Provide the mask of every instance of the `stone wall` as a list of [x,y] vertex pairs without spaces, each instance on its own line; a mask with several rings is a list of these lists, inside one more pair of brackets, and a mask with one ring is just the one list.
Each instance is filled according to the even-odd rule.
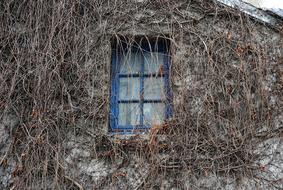
[[[185,30],[188,25],[175,23],[176,27],[173,32],[165,23],[169,21],[160,19],[165,17],[158,14],[158,11],[147,9],[133,15],[134,21],[142,24],[135,24],[130,27],[130,22],[123,25],[119,34],[129,36],[141,35],[170,34],[174,40],[172,51],[172,72],[171,79],[174,96],[174,107],[177,109],[187,102],[183,99],[191,95],[189,108],[195,118],[205,110],[203,96],[200,91],[205,90],[209,81],[205,77],[206,74],[205,65],[209,64],[208,55],[203,53],[208,46],[213,46],[212,41],[218,38],[230,38],[232,45],[235,48],[244,44],[254,44],[255,48],[260,47],[262,52],[266,57],[263,66],[267,73],[261,82],[269,95],[269,105],[277,108],[277,112],[272,125],[279,134],[282,128],[282,114],[279,107],[280,94],[274,92],[278,86],[280,79],[276,72],[282,72],[278,62],[282,53],[282,39],[281,35],[265,26],[252,22],[251,35],[242,40],[243,33],[242,29],[227,19],[222,19],[216,20],[212,17],[206,18],[202,20],[191,29]],[[108,163],[102,158],[97,158],[99,153],[93,152],[91,147],[95,146],[93,136],[86,137],[84,135],[74,138],[71,134],[68,139],[73,139],[67,143],[68,151],[66,162],[72,173],[73,178],[79,180],[86,188],[121,189],[136,189],[141,187],[145,188],[148,180],[155,184],[149,188],[172,189],[248,189],[263,188],[272,189],[281,188],[282,172],[282,138],[278,136],[264,141],[254,148],[254,151],[266,156],[258,158],[255,163],[256,166],[264,167],[261,172],[254,175],[259,178],[250,178],[244,175],[233,175],[228,177],[224,175],[212,172],[206,175],[193,175],[189,172],[181,170],[166,174],[156,173],[155,179],[150,179],[152,173],[150,163],[139,157],[135,151],[128,154],[129,158],[116,158]],[[227,61],[232,67],[237,68],[241,65],[245,67],[250,64],[249,60],[241,60],[235,58]],[[180,14],[197,19],[203,18],[200,13],[189,10],[181,10]],[[144,22],[157,23],[149,27],[149,31],[144,29]],[[227,51],[227,47],[217,47],[216,50],[220,51]],[[160,163],[165,158],[170,155],[159,155]],[[202,36],[209,36],[213,39],[203,39]],[[261,131],[265,131],[265,126],[262,122]],[[226,80],[224,84],[231,84],[234,82]],[[182,19],[178,17],[178,22],[182,23]]]
[[[18,104],[18,99],[14,99],[14,109],[1,115],[0,130],[1,163],[0,172],[0,188],[5,189],[13,188],[40,189],[58,188],[63,189],[229,189],[254,189],[258,188],[275,189],[282,188],[283,159],[282,132],[283,123],[282,108],[282,43],[282,34],[235,11],[226,9],[211,2],[159,1],[152,3],[145,1],[127,1],[115,4],[103,4],[102,16],[94,15],[100,11],[88,14],[99,21],[90,21],[76,32],[69,31],[74,38],[74,44],[84,44],[64,53],[64,63],[49,60],[52,66],[60,65],[60,69],[48,69],[46,80],[58,76],[57,83],[46,83],[44,88],[37,88],[35,79],[33,87],[37,96],[27,100],[28,103]],[[165,131],[158,142],[166,148],[156,150],[150,141],[143,140],[136,142],[118,140],[107,134],[108,123],[110,83],[111,39],[117,35],[134,36],[138,35],[157,36],[170,36],[172,61],[171,65],[170,82],[173,92],[174,116],[169,122],[169,130]],[[25,73],[26,78],[33,72],[39,72],[44,81],[45,69],[35,66]],[[20,116],[21,106],[27,107],[27,114],[24,119]],[[44,103],[39,97],[43,96],[48,103],[47,107],[39,107],[40,103]],[[51,94],[44,95],[50,86],[58,95]],[[57,6],[58,15],[65,6],[63,2]],[[18,23],[21,29],[17,33],[27,30],[24,24]],[[222,150],[218,145],[227,141],[227,147]],[[20,47],[27,51],[30,41]],[[202,146],[202,141],[210,141],[211,136],[211,142]],[[230,148],[232,157],[225,155]],[[53,100],[48,99],[49,95],[55,95]],[[224,151],[224,158],[217,159]],[[30,97],[27,92],[22,97]],[[60,52],[61,47],[54,45]],[[56,43],[66,38],[61,37]],[[228,163],[222,163],[226,158]],[[16,30],[15,25],[10,26]]]

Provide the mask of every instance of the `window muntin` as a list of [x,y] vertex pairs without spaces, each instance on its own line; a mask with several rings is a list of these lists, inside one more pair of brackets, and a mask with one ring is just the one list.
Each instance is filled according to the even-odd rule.
[[172,94],[169,87],[169,44],[167,40],[163,39],[157,39],[152,41],[144,40],[130,44],[127,40],[115,45],[112,50],[111,79],[111,91],[110,114],[110,132],[133,132],[133,130],[139,130],[143,131],[156,124],[162,124],[166,119],[170,117],[172,110]]

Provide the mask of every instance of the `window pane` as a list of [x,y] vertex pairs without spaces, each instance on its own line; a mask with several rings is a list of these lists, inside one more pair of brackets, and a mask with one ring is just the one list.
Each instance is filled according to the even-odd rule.
[[157,124],[155,125],[162,124],[163,120],[164,122],[165,114],[165,105],[162,103],[144,103],[143,111],[144,117],[144,123],[145,125],[149,125],[151,126],[155,124]]
[[132,99],[139,100],[140,84],[140,79],[138,78],[134,78],[130,77],[132,78],[120,78],[119,81],[119,99],[122,100],[130,100]]
[[144,78],[144,99],[147,100],[154,99],[152,100],[161,99],[165,99],[164,86],[164,77],[148,77]]
[[149,53],[143,53],[145,62],[144,69],[144,70],[146,74],[152,73],[156,73],[160,74],[164,72],[163,70],[164,70],[163,66],[164,60],[164,54],[162,53],[153,52]]
[[133,52],[129,51],[124,55],[121,56],[120,73],[123,74],[136,74],[140,72],[141,70],[142,61],[141,57],[141,53],[139,52]]
[[119,103],[119,115],[118,119],[119,125],[138,125],[140,122],[140,110],[139,103]]

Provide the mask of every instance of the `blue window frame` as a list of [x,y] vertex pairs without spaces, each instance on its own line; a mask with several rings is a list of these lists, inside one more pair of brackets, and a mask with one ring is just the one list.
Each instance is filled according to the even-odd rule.
[[170,67],[169,46],[169,41],[163,38],[157,38],[151,39],[145,38],[141,38],[130,41],[129,39],[121,37],[112,44],[111,82],[110,118],[110,124],[109,131],[115,133],[137,133],[146,131],[154,125],[160,125],[166,121],[172,114],[172,93],[169,84],[169,71]]

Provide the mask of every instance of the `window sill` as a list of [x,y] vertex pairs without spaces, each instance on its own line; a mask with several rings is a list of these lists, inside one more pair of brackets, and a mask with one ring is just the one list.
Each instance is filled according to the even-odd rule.
[[165,134],[154,134],[150,133],[136,134],[123,134],[111,133],[107,135],[112,142],[119,144],[136,144],[136,145],[140,143],[150,143],[154,138],[155,140],[153,141],[156,141],[161,142],[161,143],[166,141],[167,135]]
[[146,141],[150,139],[150,133],[148,132],[135,133],[131,133],[129,132],[128,134],[124,132],[119,133],[113,132],[112,133],[108,133],[108,135],[107,136],[115,142],[118,141],[116,142],[125,141]]

